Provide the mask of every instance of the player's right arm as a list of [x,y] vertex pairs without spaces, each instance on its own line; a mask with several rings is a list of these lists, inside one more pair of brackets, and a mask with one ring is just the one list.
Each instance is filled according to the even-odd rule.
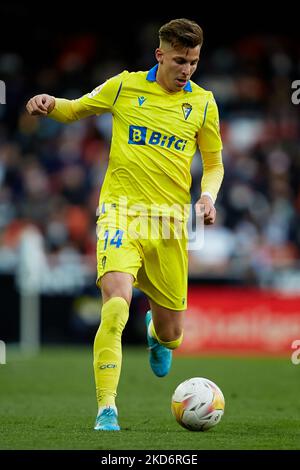
[[95,114],[99,114],[99,110],[88,106],[84,103],[82,103],[81,98],[77,100],[71,100],[60,98],[56,98],[46,94],[43,94],[35,96],[28,101],[26,108],[30,115],[47,116],[63,123],[70,123],[85,117]]
[[27,110],[30,115],[34,115],[45,116],[53,110],[55,106],[55,99],[54,97],[47,94],[41,94],[35,96],[28,101],[26,107]]
[[54,97],[47,94],[36,95],[28,101],[26,108],[30,115],[47,116],[63,123],[68,123],[93,115],[99,115],[112,110],[115,103],[121,90],[123,79],[128,72],[126,71],[108,80],[104,83],[96,88],[90,93],[85,95],[78,99],[72,100]]

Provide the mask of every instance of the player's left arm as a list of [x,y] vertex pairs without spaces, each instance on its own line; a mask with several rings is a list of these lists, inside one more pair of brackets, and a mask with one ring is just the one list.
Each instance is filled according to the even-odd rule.
[[208,95],[208,100],[205,107],[203,118],[203,122],[198,133],[197,142],[202,156],[203,168],[203,174],[201,182],[201,196],[195,206],[197,216],[203,213],[204,208],[204,222],[206,226],[215,223],[216,215],[215,203],[224,175],[224,169],[222,159],[222,144],[220,132],[218,107],[211,91]]
[[222,153],[221,150],[216,152],[202,152],[203,172],[201,183],[201,196],[195,205],[196,214],[200,216],[201,212],[204,216],[204,221],[205,225],[210,225],[215,222],[216,216],[215,202],[224,176],[224,169],[222,159]]

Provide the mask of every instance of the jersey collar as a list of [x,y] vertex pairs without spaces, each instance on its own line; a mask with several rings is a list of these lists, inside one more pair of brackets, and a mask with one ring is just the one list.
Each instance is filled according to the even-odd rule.
[[[147,75],[146,79],[151,82],[155,82],[156,80],[156,76],[158,68],[158,64],[157,63],[154,67],[149,70]],[[185,86],[184,86],[183,90],[188,92],[192,92],[192,87],[190,82],[189,80]]]

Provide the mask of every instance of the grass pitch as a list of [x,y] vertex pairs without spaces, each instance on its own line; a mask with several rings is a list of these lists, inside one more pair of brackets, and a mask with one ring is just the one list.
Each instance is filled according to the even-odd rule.
[[[300,402],[299,398],[300,366],[294,366],[288,358],[174,357],[171,375],[161,379],[154,377],[148,365],[148,354],[145,348],[124,348],[123,365],[117,401],[121,432],[94,432],[93,427],[96,411],[96,406],[92,362],[92,348],[45,348],[40,355],[30,358],[25,358],[7,349],[7,365],[0,365],[0,449],[89,449],[94,450],[155,449],[159,450],[244,449],[300,449]],[[193,376],[203,376],[215,381],[223,391],[226,400],[225,413],[221,422],[208,432],[189,432],[177,424],[170,411],[170,402],[173,391],[180,382]]]

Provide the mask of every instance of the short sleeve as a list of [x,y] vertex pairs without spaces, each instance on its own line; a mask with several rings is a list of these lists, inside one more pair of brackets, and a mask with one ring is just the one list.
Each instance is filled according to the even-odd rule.
[[203,120],[200,129],[199,128],[197,140],[200,151],[207,152],[216,152],[222,150],[223,147],[220,133],[219,114],[217,105],[213,95],[211,92],[209,92],[203,115]]
[[121,90],[124,77],[129,72],[125,71],[120,74],[109,79],[102,84],[98,86],[93,90],[89,93],[76,100],[73,101],[73,106],[75,114],[81,114],[83,110],[90,115],[94,114],[98,115],[107,112],[113,112],[113,107],[118,97]]

